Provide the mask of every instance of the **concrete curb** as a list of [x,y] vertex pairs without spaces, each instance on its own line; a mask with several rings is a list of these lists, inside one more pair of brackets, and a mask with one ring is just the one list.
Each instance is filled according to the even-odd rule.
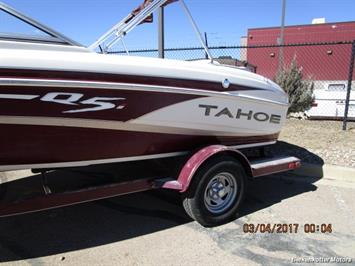
[[355,168],[345,167],[333,165],[326,164],[322,165],[310,164],[306,163],[302,163],[302,166],[298,169],[292,171],[291,174],[292,173],[299,176],[308,176],[314,178],[318,178],[334,180],[349,182],[355,182]]

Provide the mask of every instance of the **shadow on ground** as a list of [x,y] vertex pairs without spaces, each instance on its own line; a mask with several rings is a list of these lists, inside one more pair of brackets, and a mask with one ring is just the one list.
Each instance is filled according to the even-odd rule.
[[[108,244],[156,232],[188,223],[193,221],[185,214],[178,193],[168,191],[152,191],[139,193],[67,207],[17,216],[0,218],[0,262],[6,262],[64,253]],[[241,217],[268,207],[287,199],[310,191],[314,191],[318,188],[313,184],[318,178],[302,179],[302,182],[294,181],[287,178],[288,174],[277,174],[254,180],[250,183],[245,203],[242,207],[240,215]],[[15,185],[21,182],[40,182],[40,175],[35,175],[31,177],[15,181],[10,185]],[[56,178],[74,178],[70,175],[66,175],[65,172],[55,173]],[[18,186],[16,192],[26,193]],[[82,173],[74,173],[74,175],[82,175]],[[4,191],[11,196],[9,191]]]
[[294,156],[300,158],[302,163],[310,163],[319,166],[320,168],[324,165],[324,161],[322,158],[306,149],[302,147],[286,142],[282,141],[278,141],[276,144],[268,146],[266,149],[266,153],[271,155],[272,156],[278,156],[283,155]]

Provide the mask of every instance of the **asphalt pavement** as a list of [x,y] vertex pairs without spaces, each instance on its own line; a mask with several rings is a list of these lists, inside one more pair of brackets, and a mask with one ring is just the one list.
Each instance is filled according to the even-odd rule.
[[[177,194],[157,191],[143,192],[79,205],[12,217],[0,218],[0,262],[5,265],[196,265],[288,265],[292,263],[302,265],[307,261],[331,260],[346,263],[342,265],[355,265],[355,182],[339,180],[335,177],[331,179],[324,179],[294,176],[289,174],[279,174],[257,179],[250,183],[246,200],[241,210],[239,218],[228,224],[213,228],[205,228],[190,219],[185,213]],[[270,232],[274,224],[286,224],[286,232]],[[244,232],[251,224],[259,228],[257,233]],[[311,223],[327,232],[304,232],[313,229]],[[13,172],[10,178],[25,176],[28,172]]]

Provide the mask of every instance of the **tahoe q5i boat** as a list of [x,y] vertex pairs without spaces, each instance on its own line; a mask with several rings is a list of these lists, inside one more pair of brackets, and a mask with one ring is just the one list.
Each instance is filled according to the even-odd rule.
[[[274,158],[265,157],[261,147],[275,142],[284,123],[288,105],[288,97],[278,85],[263,77],[245,70],[219,64],[214,62],[183,0],[179,0],[210,59],[192,62],[136,57],[107,55],[108,50],[120,40],[137,25],[150,19],[154,10],[177,0],[145,0],[143,4],[111,29],[87,49],[64,36],[0,3],[1,11],[36,29],[35,35],[0,34],[0,171],[31,168],[33,173],[42,172],[42,185],[38,188],[37,176],[8,181],[5,173],[0,176],[0,217],[48,209],[157,188],[176,190],[181,193],[185,210],[194,219],[204,226],[218,225],[235,218],[244,196],[247,179],[297,168],[300,164],[299,159],[291,156]],[[259,156],[249,156],[244,148],[260,149]],[[85,171],[90,173],[79,179]],[[103,178],[109,170],[107,178]],[[32,188],[31,180],[35,181]]]
[[[278,85],[263,77],[245,70],[219,64],[211,59],[193,62],[128,56],[107,55],[106,51],[129,31],[142,22],[158,7],[173,1],[147,1],[115,26],[89,48],[84,47],[59,33],[27,17],[4,4],[0,4],[1,12],[10,15],[35,30],[33,35],[7,34],[1,33],[0,40],[0,171],[30,168],[55,168],[174,156],[210,144],[220,144],[238,147],[261,146],[275,142],[284,123],[288,106],[288,97]],[[181,1],[186,11],[190,15],[183,1]]]

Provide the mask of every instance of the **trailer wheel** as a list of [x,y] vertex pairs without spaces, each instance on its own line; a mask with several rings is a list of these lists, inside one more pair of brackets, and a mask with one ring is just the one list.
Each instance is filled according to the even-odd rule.
[[246,187],[246,175],[244,169],[240,163],[232,157],[226,156],[219,156],[208,161],[199,169],[193,178],[188,190],[183,196],[183,205],[188,215],[205,227],[210,227],[226,223],[236,218],[238,209],[243,201]]

